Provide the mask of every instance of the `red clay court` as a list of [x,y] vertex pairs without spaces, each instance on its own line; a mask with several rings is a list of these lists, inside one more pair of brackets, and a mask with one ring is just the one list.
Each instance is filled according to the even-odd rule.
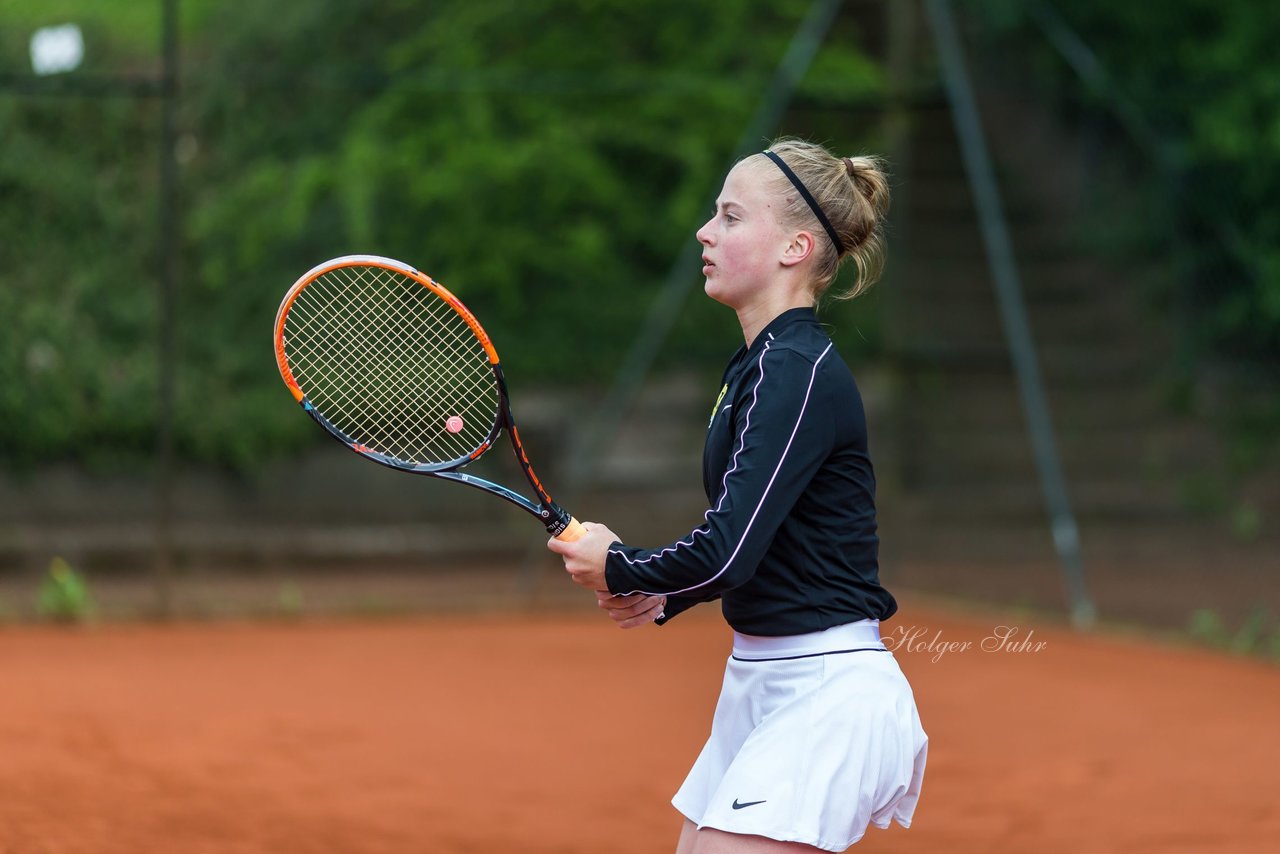
[[[668,803],[707,731],[730,635],[712,607],[684,616],[663,630],[618,631],[585,603],[579,612],[270,623],[117,624],[78,629],[19,627],[0,630],[0,753],[0,853],[11,854],[70,852],[565,852],[635,854],[672,851],[680,819]],[[912,682],[932,745],[924,793],[912,829],[872,830],[853,850],[913,852],[1260,852],[1280,838],[1279,670],[1264,662],[1104,635],[1089,636],[996,612],[959,615],[909,598],[884,631]],[[991,649],[1000,625],[1018,629],[1000,651]]]

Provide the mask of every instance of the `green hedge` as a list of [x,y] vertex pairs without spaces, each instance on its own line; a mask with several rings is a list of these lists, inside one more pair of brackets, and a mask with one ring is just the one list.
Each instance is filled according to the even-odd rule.
[[[701,221],[728,157],[809,3],[802,0],[691,2],[687,0],[558,0],[544,3],[311,0],[307,3],[207,2],[184,2],[180,160],[183,214],[178,339],[178,449],[184,458],[244,468],[313,440],[315,430],[295,411],[275,372],[268,332],[279,298],[298,275],[324,259],[350,253],[384,254],[413,263],[456,290],[490,329],[515,383],[607,382],[678,249]],[[156,419],[155,300],[158,103],[124,94],[43,95],[10,89],[0,92],[0,223],[13,238],[0,246],[0,309],[8,325],[0,345],[0,463],[11,468],[42,459],[133,460],[150,453]],[[12,26],[0,38],[0,71],[13,72],[25,63],[25,33],[40,23],[62,23],[84,9],[89,56],[80,78],[99,81],[156,72],[156,52],[138,40],[160,28],[135,12],[119,22],[91,2],[11,2]],[[879,89],[880,73],[847,38],[830,41],[804,86],[824,96]],[[720,359],[736,343],[734,323],[702,299],[693,299],[667,363]]]
[[1280,38],[1280,7],[1273,3],[1222,3],[1215,0],[1168,0],[1158,3],[1126,3],[1109,0],[1061,0],[1047,4],[1096,55],[1110,78],[1107,91],[1093,91],[1062,62],[1032,19],[1029,4],[1014,0],[965,4],[966,11],[992,26],[1006,44],[1034,45],[1042,82],[1064,102],[1103,112],[1124,100],[1141,116],[1167,154],[1167,169],[1155,168],[1156,152],[1143,145],[1129,145],[1131,160],[1148,162],[1147,175],[1152,197],[1167,203],[1150,222],[1156,238],[1169,241],[1183,279],[1167,283],[1168,296],[1181,302],[1200,352],[1259,367],[1275,376],[1280,362],[1280,208],[1274,201],[1280,194],[1280,66],[1273,57]]

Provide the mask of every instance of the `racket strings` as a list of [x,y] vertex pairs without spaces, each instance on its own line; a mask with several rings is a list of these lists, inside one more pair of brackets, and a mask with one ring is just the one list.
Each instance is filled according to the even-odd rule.
[[[457,437],[439,430],[440,417],[429,418],[424,432],[421,415],[432,410],[447,411],[460,416],[463,410],[471,412],[472,427],[481,426],[485,434],[492,419],[491,414],[463,406],[461,401],[439,393],[441,389],[439,359],[428,359],[429,373],[436,375],[428,382],[414,382],[414,362],[406,356],[407,349],[429,357],[436,352],[425,347],[419,329],[400,320],[394,332],[402,332],[400,350],[371,346],[369,334],[353,337],[350,361],[337,372],[334,392],[330,397],[345,431],[363,443],[394,456],[416,462],[435,462],[437,458],[453,459],[470,448],[459,448],[459,437],[473,444],[483,440],[474,436],[475,430]],[[337,300],[334,317],[345,329],[358,328],[379,332],[383,341],[388,337],[386,331],[370,321],[359,305],[347,300]],[[374,395],[362,380],[372,370],[381,371],[381,394]],[[488,370],[482,365],[478,375],[474,374],[461,390],[476,392]],[[464,336],[455,329],[445,340],[455,359]],[[371,414],[380,415],[381,432],[367,429]],[[457,316],[450,308],[441,303],[446,313]],[[420,408],[417,394],[425,398]],[[440,322],[442,315],[437,311],[435,321]],[[412,284],[419,292],[424,290],[420,285]],[[381,442],[373,441],[376,435],[383,437]]]
[[[361,353],[365,361],[354,361],[357,368],[367,371],[369,359],[381,355],[387,357],[387,406],[383,408],[389,416],[400,416],[387,421],[389,439],[398,440],[402,458],[404,443],[414,436],[414,392],[425,394],[429,408],[441,408],[459,415],[454,399],[446,399],[437,392],[446,385],[438,380],[449,370],[455,370],[455,379],[468,380],[460,390],[474,392],[482,390],[481,381],[490,376],[485,357],[479,356],[471,361],[471,366],[480,368],[469,377],[456,372],[456,366],[467,364],[459,361],[460,347],[474,343],[470,329],[448,305],[437,299],[427,318],[418,318],[426,324],[421,326],[399,319],[402,329],[408,334],[403,341],[405,348],[380,354],[371,353],[366,346]],[[413,365],[410,353],[425,357],[422,366],[432,375],[432,382],[414,384]],[[444,442],[430,442],[432,454],[456,457],[456,443]],[[439,349],[433,349],[430,341],[421,340],[421,333],[426,328],[446,333],[441,338]],[[351,305],[343,313],[349,324],[368,323],[368,318],[351,315]],[[411,313],[423,306],[416,299],[400,306]],[[409,294],[415,297],[428,292],[415,282]],[[437,429],[426,432],[425,437],[442,436]]]
[[[488,438],[498,413],[498,387],[485,350],[469,324],[448,302],[414,279],[385,268],[367,265],[336,268],[315,280],[299,293],[285,322],[285,354],[296,380],[315,409],[353,440],[383,454],[417,464],[439,464],[466,457]],[[461,429],[449,431],[450,419],[461,419]]]
[[[392,354],[388,354],[387,397],[385,413],[391,415],[416,401],[415,394],[424,394],[430,403],[439,407],[445,402],[428,386],[415,386],[410,383],[409,362]],[[344,414],[353,415],[347,407],[361,405],[366,402],[359,383],[351,382],[346,388],[337,387],[332,397],[335,404],[341,406]],[[362,347],[357,354],[358,358],[351,363],[346,370],[338,370],[338,378],[350,381],[366,372],[368,360],[379,358],[380,354],[366,347]],[[396,422],[389,422],[388,426],[394,434],[398,426]],[[472,391],[479,390],[480,378],[472,384]]]
[[[414,451],[412,412],[406,410],[407,395],[403,381],[396,382],[395,372],[403,373],[403,365],[397,365],[394,360],[388,361],[388,367],[392,369],[383,380],[381,394],[372,395],[362,379],[368,368],[368,360],[377,354],[366,346],[359,346],[353,351],[351,363],[331,376],[332,382],[327,395],[313,390],[314,404],[355,440],[397,457],[418,460],[427,454]],[[373,414],[379,416],[380,432],[370,429]],[[319,389],[314,383],[310,388]]]
[[[431,403],[441,406],[446,402],[433,392],[434,386],[413,386],[409,381],[411,364],[399,353],[378,354],[366,347],[362,349],[359,355],[365,361],[384,355],[388,358],[389,378],[389,390],[399,394],[389,402],[410,405],[415,401],[415,394],[425,394]],[[459,348],[469,343],[469,326],[466,336],[454,329],[449,341],[453,348],[446,354],[443,349],[438,352],[424,347],[417,348],[415,352],[427,359],[438,374],[446,368],[445,358],[456,358],[459,354]],[[447,329],[441,324],[457,314],[443,302],[437,301],[425,322],[437,324],[437,328]],[[473,375],[470,390],[474,392],[483,392],[483,382],[490,375],[486,363],[479,372]],[[349,310],[339,312],[339,316],[349,325],[364,322],[363,318],[352,316]],[[353,367],[347,374],[354,374],[360,372],[368,366],[353,360]],[[393,437],[397,438],[396,423],[388,422]],[[348,395],[335,402],[346,403],[355,403]],[[408,326],[406,330],[413,331],[418,327]],[[421,344],[420,340],[410,343]]]

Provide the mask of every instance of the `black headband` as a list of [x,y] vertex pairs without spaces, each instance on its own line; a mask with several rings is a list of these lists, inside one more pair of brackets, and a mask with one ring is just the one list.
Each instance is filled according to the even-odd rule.
[[837,251],[837,256],[843,255],[845,251],[844,245],[829,221],[816,201],[801,181],[779,155],[770,150],[761,152],[773,161],[795,187],[812,211],[830,238]]

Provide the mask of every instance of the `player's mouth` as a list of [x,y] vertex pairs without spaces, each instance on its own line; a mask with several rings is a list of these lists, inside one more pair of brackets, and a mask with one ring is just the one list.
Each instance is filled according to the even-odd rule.
[[704,255],[702,258],[703,264],[702,272],[704,276],[710,275],[715,266],[714,262],[713,262]]

